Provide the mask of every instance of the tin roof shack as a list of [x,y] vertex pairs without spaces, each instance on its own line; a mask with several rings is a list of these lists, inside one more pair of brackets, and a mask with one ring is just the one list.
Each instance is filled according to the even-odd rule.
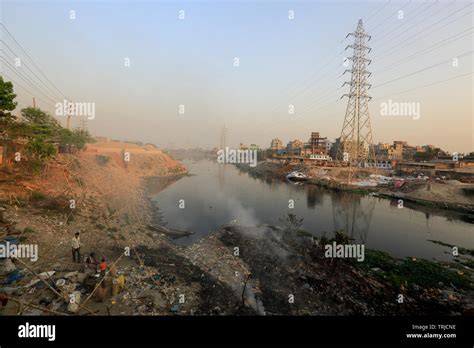
[[397,174],[402,176],[405,175],[421,174],[432,177],[436,175],[436,171],[441,170],[454,170],[460,167],[459,161],[445,160],[433,160],[428,162],[423,162],[403,161],[397,164]]
[[457,180],[468,183],[474,183],[474,158],[468,158],[464,158],[459,160],[459,166],[453,169],[440,169],[436,171],[436,175],[440,176],[444,176],[447,178]]

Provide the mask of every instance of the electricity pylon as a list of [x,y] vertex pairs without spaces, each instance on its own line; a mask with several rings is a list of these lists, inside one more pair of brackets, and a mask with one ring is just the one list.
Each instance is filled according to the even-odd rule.
[[227,130],[225,126],[226,125],[223,125],[220,131],[220,135],[219,139],[220,143],[219,144],[219,149],[224,150],[225,150],[226,144],[226,136]]
[[346,50],[351,47],[354,51],[352,57],[346,58],[352,61],[352,68],[344,71],[352,73],[350,82],[344,82],[343,87],[347,84],[350,86],[350,93],[344,94],[341,99],[347,95],[348,101],[345,116],[342,128],[337,155],[337,160],[348,163],[349,167],[349,176],[348,180],[350,184],[353,173],[353,167],[357,170],[364,166],[369,157],[373,156],[374,166],[376,166],[371,125],[368,106],[368,101],[372,98],[366,93],[371,86],[366,80],[371,74],[366,68],[372,61],[364,56],[372,50],[366,44],[366,38],[369,42],[371,37],[364,30],[362,21],[360,18],[356,31],[349,34],[345,37],[354,36],[354,44],[346,46]]
[[[224,185],[225,171],[226,166],[222,163],[218,163],[218,175],[219,189],[222,190]],[[225,126],[226,125],[223,125],[220,131],[219,142],[219,146],[218,150],[220,150],[225,151],[226,145],[226,136],[227,130]]]

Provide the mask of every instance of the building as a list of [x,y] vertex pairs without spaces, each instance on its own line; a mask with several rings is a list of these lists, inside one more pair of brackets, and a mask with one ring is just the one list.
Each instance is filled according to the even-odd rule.
[[259,146],[255,144],[250,144],[249,148],[250,150],[254,150],[258,151],[259,150]]
[[286,147],[286,151],[287,155],[292,156],[301,156],[301,150],[303,147],[303,142],[297,139],[294,140],[290,141],[289,141]]
[[109,137],[99,136],[95,136],[94,138],[96,142],[109,142],[110,140],[110,138]]
[[309,146],[311,149],[311,154],[317,154],[326,155],[327,153],[326,142],[327,138],[321,138],[319,132],[312,132],[309,141]]
[[329,154],[331,150],[331,148],[333,144],[332,142],[327,139],[325,141],[326,154]]
[[374,149],[376,158],[381,161],[390,160],[403,160],[403,148],[406,143],[401,141],[394,141],[394,144],[383,143],[379,143],[376,145],[374,145]]
[[328,155],[316,154],[312,154],[308,157],[312,160],[327,162],[331,162],[332,160],[332,158]]
[[275,138],[271,140],[271,142],[270,149],[274,152],[278,152],[280,150],[284,149],[283,141],[282,140],[278,138]]
[[364,167],[367,168],[373,168],[375,167],[379,169],[386,169],[391,170],[396,165],[396,161],[388,160],[376,160],[374,166],[374,161],[373,159],[369,159],[365,162],[364,163]]
[[402,161],[396,165],[398,175],[423,174],[427,176],[434,176],[437,170],[455,170],[460,168],[460,164],[458,161],[448,160],[434,160],[426,162]]

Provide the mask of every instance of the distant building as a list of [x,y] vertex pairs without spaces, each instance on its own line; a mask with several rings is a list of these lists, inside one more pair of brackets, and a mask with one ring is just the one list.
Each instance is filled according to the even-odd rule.
[[249,149],[252,150],[257,150],[257,151],[259,150],[259,146],[255,144],[250,144]]
[[93,138],[97,141],[95,142],[109,142],[110,140],[110,138],[102,136],[96,136]]
[[379,143],[374,146],[375,155],[377,159],[382,161],[387,160],[403,160],[403,154],[404,142],[400,141],[394,141],[393,145],[386,143]]
[[311,149],[311,154],[319,154],[323,155],[327,154],[326,143],[327,138],[321,138],[319,132],[312,132],[309,141],[309,146]]
[[287,155],[292,156],[301,156],[301,150],[303,147],[303,142],[297,139],[294,140],[290,141],[289,141],[286,147],[286,151]]
[[396,162],[391,160],[376,160],[375,163],[377,165],[374,165],[374,161],[373,159],[369,159],[365,162],[364,163],[364,167],[367,168],[373,168],[375,167],[379,169],[392,169]]
[[270,149],[275,152],[277,152],[279,150],[284,149],[283,141],[282,140],[278,138],[275,138],[271,140],[271,142]]
[[399,175],[407,175],[416,173],[418,174],[422,173],[428,176],[434,176],[437,170],[453,170],[461,168],[459,161],[447,160],[434,160],[432,161],[425,162],[403,161],[397,164],[397,171]]
[[329,154],[331,150],[331,148],[333,144],[332,142],[327,139],[326,138],[325,143],[326,153]]
[[312,160],[320,161],[324,161],[328,162],[332,161],[332,158],[328,155],[316,154],[312,154],[308,157]]

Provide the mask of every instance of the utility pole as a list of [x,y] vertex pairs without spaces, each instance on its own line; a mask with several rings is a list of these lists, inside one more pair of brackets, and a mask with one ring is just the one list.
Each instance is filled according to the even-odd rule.
[[71,115],[69,113],[69,109],[67,113],[67,118],[66,127],[69,131],[70,129],[70,125]]
[[341,99],[347,95],[348,101],[340,138],[336,159],[349,164],[349,174],[348,181],[350,184],[352,177],[352,166],[357,170],[364,166],[369,157],[373,156],[374,166],[376,166],[370,118],[369,114],[368,101],[372,98],[366,93],[371,86],[366,80],[371,74],[366,68],[372,61],[364,56],[372,50],[366,46],[366,38],[369,42],[371,37],[364,30],[362,21],[360,18],[356,31],[349,34],[345,37],[354,36],[354,44],[346,46],[346,50],[351,47],[354,52],[352,57],[346,58],[352,61],[352,69],[343,71],[352,73],[350,82],[344,82],[343,87],[347,84],[350,86],[350,93],[342,95]]
[[88,119],[84,118],[82,120],[82,130],[84,133],[87,129],[87,120]]
[[33,108],[36,108],[36,101],[34,96],[33,99]]

